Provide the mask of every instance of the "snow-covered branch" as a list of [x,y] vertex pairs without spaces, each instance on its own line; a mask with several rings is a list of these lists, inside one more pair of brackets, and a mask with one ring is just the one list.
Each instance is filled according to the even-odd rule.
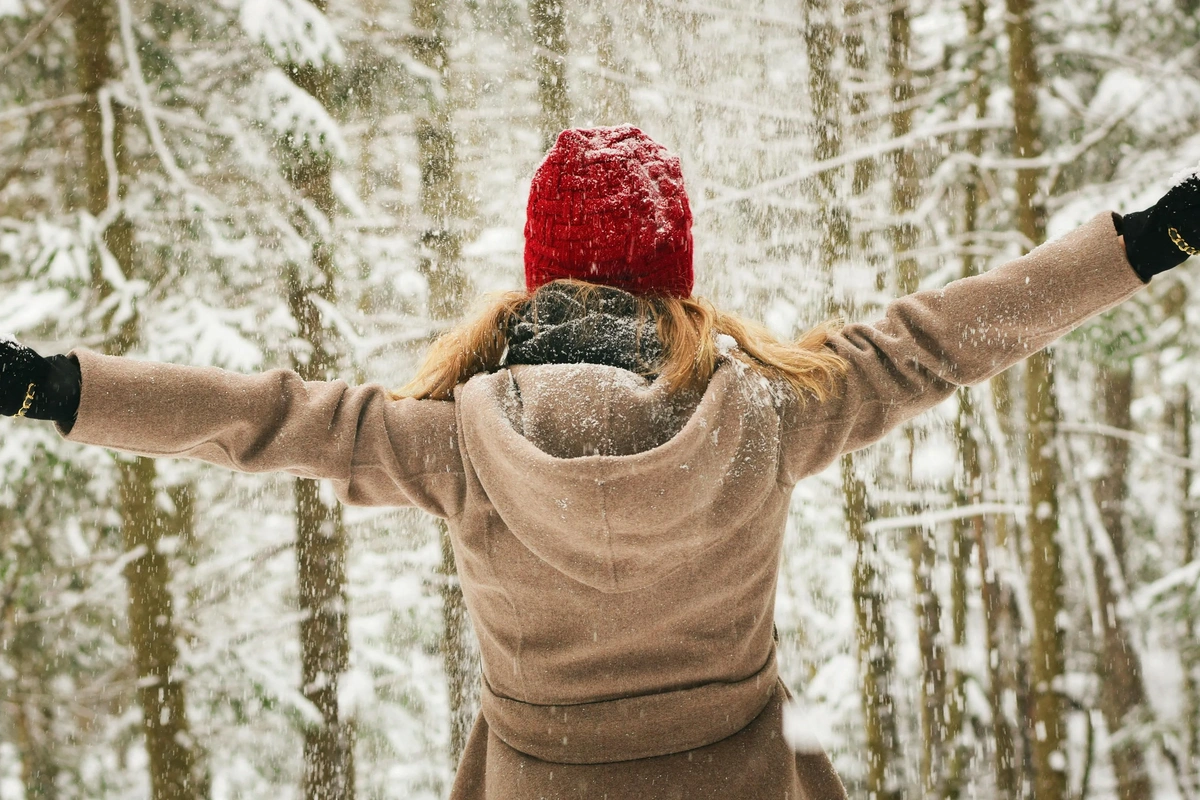
[[975,130],[995,130],[1009,128],[1008,122],[994,120],[948,122],[913,131],[907,135],[868,145],[834,158],[813,163],[791,174],[763,182],[744,190],[733,192],[696,204],[696,214],[700,215],[714,208],[742,201],[755,199],[760,195],[790,187],[828,171],[838,169],[865,160],[874,159],[928,140]]
[[15,121],[22,118],[32,116],[56,109],[78,105],[87,101],[87,96],[83,94],[73,94],[49,100],[38,101],[16,108],[0,111],[0,123]]
[[957,520],[989,515],[1003,515],[1017,516],[1027,514],[1029,510],[1026,506],[1014,504],[994,503],[978,503],[970,505],[924,512],[918,514],[884,518],[868,521],[864,527],[867,532],[872,534],[890,530],[899,530],[913,528],[929,527]]
[[1200,469],[1200,461],[1181,457],[1157,447],[1147,436],[1123,429],[1098,423],[1077,423],[1063,422],[1058,425],[1059,432],[1095,436],[1101,436],[1125,440],[1154,457],[1159,464],[1194,470]]
[[205,193],[195,186],[179,166],[163,137],[155,112],[150,90],[143,72],[133,28],[133,16],[129,0],[117,0],[119,12],[119,25],[122,43],[128,63],[130,76],[134,85],[147,132],[160,162],[167,174],[179,185],[180,189],[193,193],[197,197],[206,197]]

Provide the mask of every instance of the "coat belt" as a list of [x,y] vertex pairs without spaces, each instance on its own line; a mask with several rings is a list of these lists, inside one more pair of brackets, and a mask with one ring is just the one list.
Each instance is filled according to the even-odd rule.
[[567,764],[601,764],[667,755],[709,745],[733,735],[754,720],[770,700],[778,678],[774,647],[761,670],[741,681],[711,683],[686,689],[588,703],[565,705],[538,705],[496,695],[484,678],[481,697],[482,712],[490,730],[512,748],[542,760]]

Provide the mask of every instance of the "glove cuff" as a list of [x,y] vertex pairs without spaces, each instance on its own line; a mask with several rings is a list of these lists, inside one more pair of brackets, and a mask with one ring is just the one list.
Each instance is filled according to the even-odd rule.
[[1118,233],[1124,237],[1128,260],[1136,273],[1147,283],[1154,276],[1182,264],[1189,256],[1178,248],[1154,213],[1157,206],[1146,210],[1123,215],[1114,214],[1114,221]]
[[67,433],[73,426],[81,398],[81,371],[79,363],[75,357],[66,355],[55,355],[44,359],[45,371],[41,382],[36,388],[33,401],[25,416],[34,419],[56,421]]

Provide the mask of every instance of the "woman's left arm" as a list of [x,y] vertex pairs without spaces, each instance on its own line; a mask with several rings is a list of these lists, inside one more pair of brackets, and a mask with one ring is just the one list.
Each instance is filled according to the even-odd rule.
[[395,399],[379,384],[350,387],[344,381],[305,382],[290,370],[274,370],[255,375],[243,375],[215,368],[192,367],[105,356],[79,349],[70,355],[78,360],[80,383],[78,410],[73,423],[57,422],[60,431],[67,439],[147,456],[195,458],[233,470],[248,472],[282,471],[301,477],[330,479],[340,500],[355,505],[416,506],[443,518],[459,512],[465,491],[452,402]]
[[860,449],[880,439],[890,430],[949,397],[957,387],[982,382],[1047,346],[1091,317],[1117,305],[1146,285],[1142,277],[1132,268],[1111,213],[1103,213],[1062,238],[1040,246],[1024,256],[978,276],[955,281],[942,288],[914,293],[890,303],[882,319],[872,324],[850,324],[831,337],[827,345],[845,359],[848,368],[831,400],[795,405],[785,418],[782,467],[792,481],[823,468],[840,454]]

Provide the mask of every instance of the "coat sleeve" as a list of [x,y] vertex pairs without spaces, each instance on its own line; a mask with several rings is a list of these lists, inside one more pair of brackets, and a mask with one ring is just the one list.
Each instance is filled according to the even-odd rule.
[[883,437],[888,431],[949,397],[957,387],[982,382],[1040,350],[1093,316],[1115,306],[1145,286],[1128,262],[1109,213],[1101,214],[1062,238],[1039,247],[1024,256],[981,275],[952,282],[941,289],[917,292],[889,304],[882,319],[872,324],[849,324],[826,344],[845,359],[849,367],[836,392],[827,402],[789,400],[783,413],[781,479],[792,483],[827,466],[840,455],[865,447]]
[[378,383],[350,388],[344,381],[306,382],[289,370],[274,370],[256,375],[243,375],[214,368],[184,366],[105,356],[77,349],[83,386],[77,418],[69,432],[59,428],[67,440],[103,446],[145,456],[194,458],[234,470],[248,472],[283,471],[300,477],[330,479],[340,500],[353,505],[415,506],[438,516],[450,517],[461,511],[465,490],[453,402],[408,399],[396,400]]

